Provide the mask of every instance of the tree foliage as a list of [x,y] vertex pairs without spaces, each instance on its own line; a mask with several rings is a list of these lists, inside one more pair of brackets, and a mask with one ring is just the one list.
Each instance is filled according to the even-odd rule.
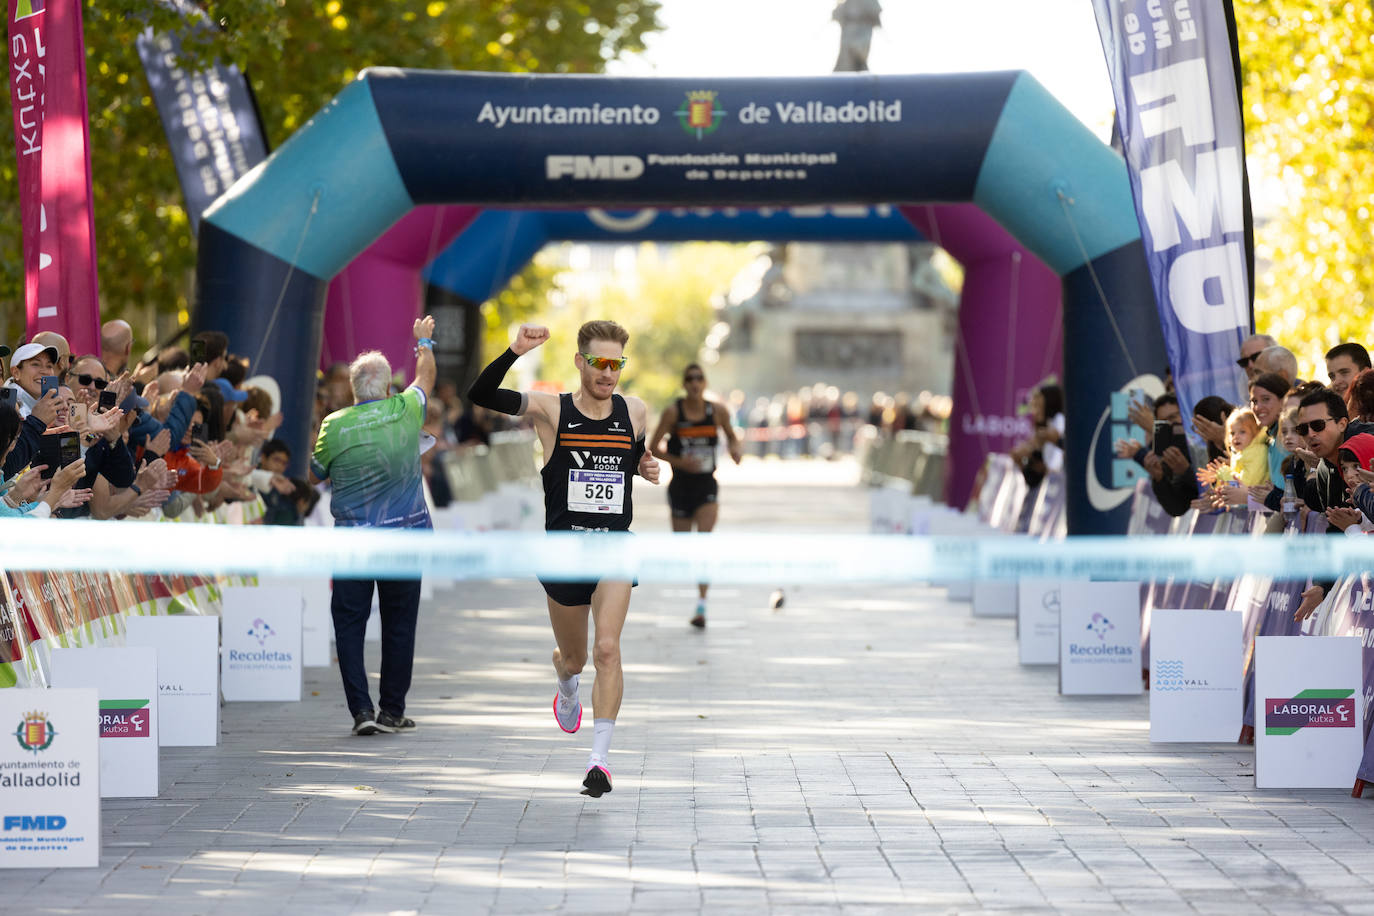
[[1234,3],[1243,68],[1247,143],[1252,177],[1275,176],[1283,202],[1271,221],[1257,226],[1256,257],[1271,264],[1256,282],[1256,324],[1261,331],[1271,333],[1298,355],[1306,378],[1323,369],[1322,353],[1342,339],[1372,343],[1369,315],[1374,302],[1374,235],[1369,226],[1374,202],[1374,43],[1374,5],[1366,0],[1249,0]]
[[[199,5],[217,29],[206,30],[185,49],[188,60],[232,60],[248,73],[260,105],[270,146],[278,146],[365,67],[380,66],[498,71],[598,72],[610,58],[642,49],[644,36],[660,27],[657,0],[583,0],[554,4],[541,0],[203,0]],[[96,229],[103,316],[136,318],[149,306],[164,314],[186,311],[191,297],[195,251],[174,168],[134,43],[144,27],[174,28],[178,19],[158,0],[103,0],[84,4]],[[0,301],[17,305],[6,310],[5,339],[13,341],[22,330],[22,248],[14,154],[0,154]],[[0,118],[0,147],[13,151],[13,116]]]
[[710,242],[699,242],[663,247],[646,242],[637,249],[634,270],[619,272],[602,287],[570,282],[569,276],[554,278],[559,290],[549,299],[557,304],[539,319],[550,327],[552,337],[538,374],[542,380],[567,387],[575,383],[571,359],[578,327],[586,321],[607,318],[617,321],[631,334],[626,353],[630,358],[622,377],[622,391],[642,397],[656,413],[681,391],[681,372],[687,364],[697,361],[702,344],[716,320],[716,304],[735,276],[760,254],[760,246]]

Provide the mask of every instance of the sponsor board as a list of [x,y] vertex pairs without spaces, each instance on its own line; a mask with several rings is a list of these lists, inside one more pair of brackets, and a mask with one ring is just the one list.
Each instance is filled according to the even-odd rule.
[[[330,646],[333,636],[333,626],[331,610],[331,580],[326,577],[274,577],[259,577],[259,586],[273,588],[281,587],[299,589],[304,601],[302,625],[302,662],[305,667],[328,667],[331,662]],[[440,518],[435,518],[435,528],[440,528]]]
[[983,618],[1015,618],[1017,614],[1017,584],[1011,581],[991,580],[981,580],[974,583],[972,598],[972,616]]
[[1353,784],[1364,750],[1361,641],[1358,637],[1258,636],[1255,643],[1256,739],[1256,786],[1262,788],[1348,788]]
[[90,687],[98,691],[99,705],[98,717],[100,792],[102,798],[157,797],[159,788],[159,741],[158,652],[152,647],[135,646],[118,648],[53,649],[51,657],[52,684],[61,687]]
[[216,746],[219,735],[219,685],[218,680],[219,618],[215,616],[178,615],[169,617],[130,617],[127,622],[126,645],[152,647],[157,652],[158,736],[160,746]]
[[1060,592],[1061,581],[1052,579],[1022,579],[1017,584],[1017,603],[1019,660],[1021,665],[1054,665],[1059,663]]
[[0,868],[98,867],[100,839],[99,711],[97,690],[89,688],[16,689],[0,690],[0,764]]
[[225,590],[222,607],[221,688],[225,701],[257,700],[298,701],[301,696],[302,674],[302,625],[304,600],[300,589],[288,587],[250,587]]
[[1242,688],[1244,668],[1243,615],[1233,611],[1156,609],[1151,614],[1150,701],[1150,739],[1155,742],[1186,742],[1235,741],[1240,733],[1244,706]]
[[1063,582],[1060,591],[1060,641],[1059,652],[1060,692],[1065,695],[1126,695],[1142,693],[1140,632],[1139,584],[1135,582]]

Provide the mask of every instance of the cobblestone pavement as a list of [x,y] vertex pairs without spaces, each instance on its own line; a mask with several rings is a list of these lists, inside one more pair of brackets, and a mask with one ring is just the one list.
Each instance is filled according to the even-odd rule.
[[[229,704],[219,748],[163,749],[160,798],[104,803],[104,851],[100,869],[5,872],[5,911],[112,913],[728,913],[1060,911],[1374,913],[1374,804],[1337,791],[1257,791],[1251,750],[1230,746],[1150,745],[1146,698],[1061,698],[1053,670],[1018,667],[1011,621],[978,619],[933,587],[836,587],[792,589],[782,610],[768,608],[769,586],[715,589],[705,633],[687,627],[695,589],[646,582],[636,590],[624,643],[627,690],[611,758],[615,791],[595,801],[577,794],[591,731],[563,735],[551,719],[550,637],[537,583],[499,580],[440,590],[424,607],[410,713],[422,724],[416,735],[351,738],[335,669],[310,669],[301,704]],[[813,530],[861,530],[868,497],[848,487],[800,485],[790,477],[786,488],[741,483],[723,488],[722,527],[811,526]],[[640,531],[668,527],[658,497],[641,498]]]

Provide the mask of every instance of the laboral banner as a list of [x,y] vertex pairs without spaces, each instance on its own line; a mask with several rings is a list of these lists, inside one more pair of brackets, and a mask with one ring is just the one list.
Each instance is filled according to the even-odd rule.
[[1217,394],[1234,403],[1244,403],[1243,375],[1235,366],[1240,344],[1251,328],[1250,283],[1247,273],[1247,205],[1243,130],[1228,21],[1230,0],[1092,0],[1112,82],[1127,165],[1170,362],[1185,417],[1203,396]]
[[[159,112],[185,200],[185,205],[193,233],[197,232],[202,212],[240,177],[267,157],[265,135],[252,91],[244,74],[235,65],[216,62],[200,70],[187,70],[180,61],[181,41],[178,35],[147,30],[137,41],[137,48],[155,102]],[[183,0],[161,0],[184,16],[187,29],[210,28],[200,11]]]
[[25,272],[27,332],[55,331],[66,336],[73,353],[99,353],[99,314],[86,95],[85,54],[80,0],[9,0],[10,84],[17,158]]
[[1256,786],[1260,788],[1348,788],[1354,783],[1365,743],[1361,723],[1363,700],[1360,639],[1352,637],[1261,636],[1256,639],[1255,660],[1256,682]]

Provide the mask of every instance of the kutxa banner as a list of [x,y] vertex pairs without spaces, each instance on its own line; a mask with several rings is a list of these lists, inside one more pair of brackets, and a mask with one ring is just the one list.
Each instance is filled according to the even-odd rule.
[[1245,403],[1244,378],[1233,363],[1252,325],[1248,276],[1243,127],[1227,20],[1230,0],[1092,0],[1112,81],[1124,151],[1168,354],[1185,417],[1200,398],[1217,393],[1233,403]]
[[25,274],[25,302],[28,333],[53,330],[66,336],[73,353],[99,352],[99,315],[86,96],[85,57],[80,0],[8,0],[11,96],[18,167]]
[[[267,156],[266,142],[252,90],[244,74],[235,66],[217,62],[201,70],[187,70],[180,61],[181,42],[177,35],[147,31],[137,40],[137,47],[164,129],[179,178],[192,231],[197,232],[201,215],[212,201]],[[162,0],[182,13],[187,29],[209,28],[197,10],[182,0]]]

